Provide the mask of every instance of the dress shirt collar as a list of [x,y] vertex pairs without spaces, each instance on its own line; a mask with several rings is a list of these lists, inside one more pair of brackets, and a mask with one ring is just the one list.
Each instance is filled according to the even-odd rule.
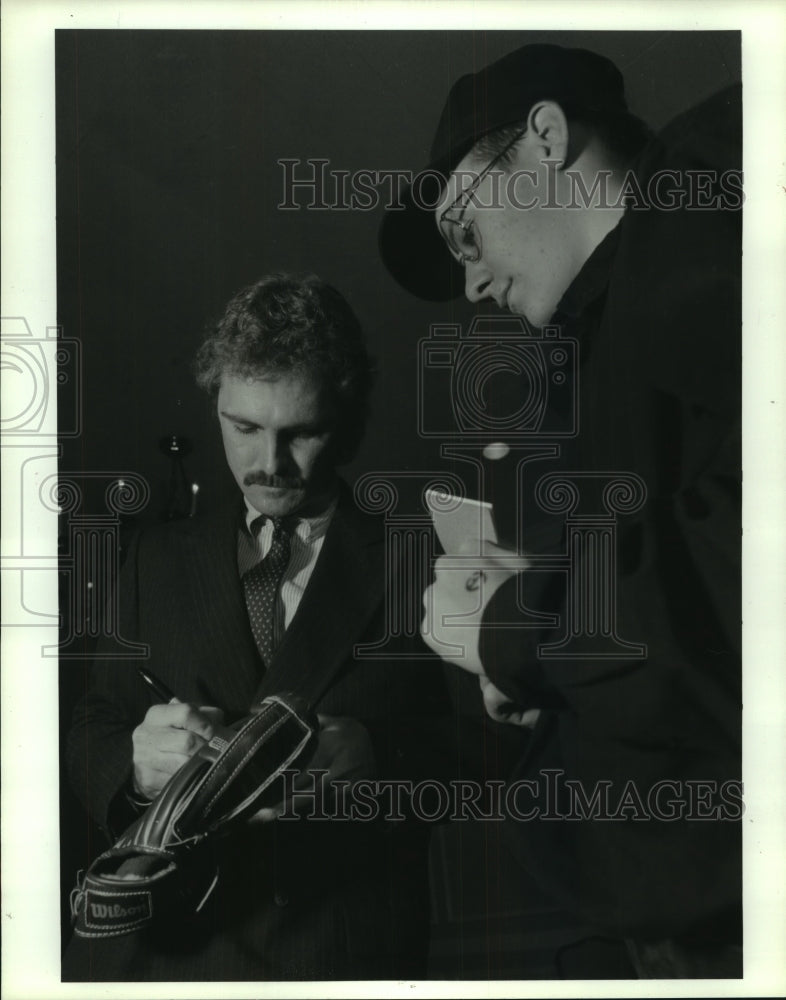
[[[293,532],[304,544],[311,544],[325,535],[338,503],[338,494],[336,493],[325,509],[320,513],[312,517],[300,517],[294,516],[286,519],[293,525]],[[262,516],[244,497],[246,509],[245,522],[249,534],[256,534],[252,530],[252,524]]]

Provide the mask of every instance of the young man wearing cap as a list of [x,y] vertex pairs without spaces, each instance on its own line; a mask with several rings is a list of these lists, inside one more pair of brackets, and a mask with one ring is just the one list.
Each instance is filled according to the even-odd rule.
[[[438,653],[459,640],[465,651],[452,662],[477,674],[486,708],[493,717],[533,729],[512,779],[523,781],[535,811],[504,824],[514,855],[564,904],[624,947],[638,976],[741,976],[740,410],[741,252],[740,94],[737,88],[722,92],[675,121],[656,138],[627,110],[621,74],[607,59],[586,51],[539,44],[525,47],[453,85],[437,130],[430,165],[406,194],[404,210],[387,213],[381,234],[382,257],[399,284],[425,299],[446,300],[464,292],[470,301],[522,315],[532,326],[554,325],[578,344],[578,435],[542,470],[559,474],[577,496],[570,510],[618,520],[606,582],[580,583],[596,567],[587,548],[576,553],[568,571],[546,562],[519,573],[494,546],[474,567],[483,587],[471,586],[465,559],[459,571],[440,559],[425,603],[424,636]],[[578,599],[611,616],[597,623],[606,647],[564,643],[579,620]],[[615,477],[636,495],[627,514],[612,502]],[[567,552],[563,540],[540,549],[558,559]],[[533,624],[533,612],[550,614],[557,625]],[[454,615],[464,616],[460,632],[443,624]]]

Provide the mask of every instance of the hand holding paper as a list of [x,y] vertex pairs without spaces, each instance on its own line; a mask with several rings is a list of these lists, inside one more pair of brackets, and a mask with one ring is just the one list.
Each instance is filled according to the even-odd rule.
[[490,599],[503,583],[528,566],[526,558],[514,552],[478,538],[468,538],[461,547],[466,554],[444,555],[435,562],[435,582],[426,589],[424,596],[424,616],[421,633],[427,645],[445,660],[476,674],[484,674],[479,655],[479,636],[484,611]]

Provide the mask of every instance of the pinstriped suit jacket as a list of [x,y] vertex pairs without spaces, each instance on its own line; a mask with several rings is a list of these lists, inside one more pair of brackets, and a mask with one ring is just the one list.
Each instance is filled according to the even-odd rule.
[[[428,774],[419,738],[445,716],[442,670],[434,659],[356,662],[353,646],[382,637],[386,571],[384,537],[379,519],[358,512],[344,490],[307,590],[268,671],[264,673],[250,630],[237,565],[238,504],[209,517],[159,526],[142,533],[130,550],[120,581],[120,629],[124,638],[149,644],[146,663],[182,700],[223,708],[228,722],[247,714],[250,706],[268,693],[288,690],[305,695],[318,712],[361,719],[372,736],[381,778]],[[64,962],[63,978],[80,980],[410,978],[423,976],[428,926],[427,835],[408,823],[297,822],[232,834],[222,849],[220,888],[203,923],[202,937],[165,952],[143,935],[99,943],[71,940]],[[92,681],[76,709],[67,749],[71,782],[93,818],[112,836],[129,821],[123,790],[132,766],[131,734],[151,704],[132,661],[98,661]]]

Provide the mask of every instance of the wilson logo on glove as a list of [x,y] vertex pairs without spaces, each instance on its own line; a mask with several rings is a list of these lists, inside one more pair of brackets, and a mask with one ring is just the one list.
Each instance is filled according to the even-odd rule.
[[[85,925],[92,929],[102,929],[114,924],[118,930],[130,929],[152,918],[152,900],[149,892],[124,895],[125,905],[112,901],[115,895],[108,895],[99,891],[87,890],[85,897]],[[133,902],[134,898],[140,899],[138,903]],[[98,902],[103,898],[107,902]]]
[[168,917],[179,919],[199,911],[217,883],[218,871],[204,851],[194,849],[210,837],[228,832],[232,826],[261,808],[277,806],[284,797],[282,772],[306,765],[314,749],[318,724],[301,699],[289,694],[266,697],[250,715],[231,727],[220,729],[168,782],[144,814],[129,827],[109,850],[100,855],[85,873],[80,872],[70,900],[75,933],[81,937],[96,938],[124,935],[152,922],[165,926]]

